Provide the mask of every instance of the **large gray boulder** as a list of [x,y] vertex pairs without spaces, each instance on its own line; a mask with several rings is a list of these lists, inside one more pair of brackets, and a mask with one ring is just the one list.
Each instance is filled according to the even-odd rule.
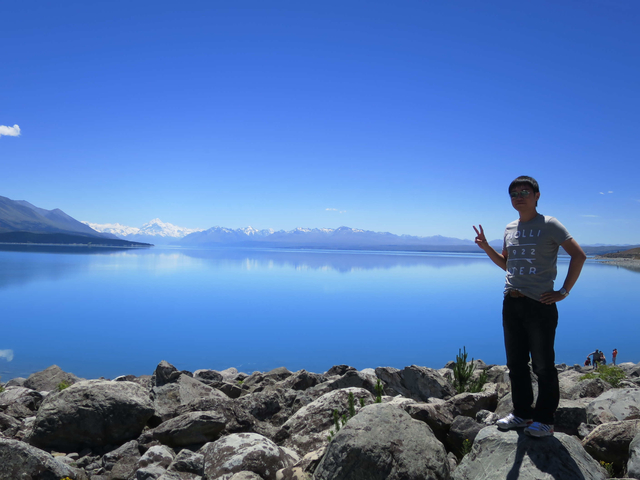
[[496,384],[501,383],[509,383],[509,377],[508,375],[509,371],[507,366],[501,365],[493,365],[485,370],[487,378],[487,382]]
[[41,404],[44,397],[40,392],[19,386],[8,387],[2,392],[0,392],[0,411],[2,411],[7,415],[19,420],[23,420],[34,415]]
[[[206,397],[226,400],[228,398],[224,393],[189,376],[181,373],[177,376],[173,376],[165,371],[162,377],[163,383],[152,388],[151,393],[156,416],[165,421],[178,415],[178,411],[182,405],[186,404],[200,398]],[[156,379],[159,373],[156,369]],[[171,380],[167,382],[167,377]]]
[[413,365],[404,368],[402,372],[402,379],[404,387],[408,390],[410,398],[420,401],[427,401],[431,398],[442,399],[447,399],[455,395],[456,393],[452,385],[441,375],[435,370],[430,368]]
[[562,372],[559,372],[558,377],[560,392],[560,399],[573,399],[573,391],[580,382],[580,378],[583,374],[575,370],[566,370]]
[[236,405],[260,421],[268,421],[273,424],[279,426],[283,424],[292,414],[292,408],[297,396],[297,392],[289,389],[271,390],[259,391],[243,396],[235,401]]
[[628,388],[622,389],[612,389],[603,393],[591,402],[587,407],[587,423],[594,424],[600,424],[609,422],[636,419],[640,418],[640,389]]
[[414,420],[400,408],[387,404],[373,404],[364,408],[343,427],[328,446],[325,455],[315,471],[314,480],[345,480],[350,479],[387,480],[420,480],[424,479],[445,480],[450,479],[450,475],[446,452],[443,446],[424,423]]
[[612,388],[608,383],[599,378],[595,378],[593,379],[585,379],[575,384],[572,389],[568,392],[569,396],[568,398],[576,400],[582,398],[595,398]]
[[116,470],[112,476],[117,477],[122,476],[126,477],[126,474],[130,473],[138,468],[138,461],[141,455],[139,449],[138,441],[132,440],[125,443],[116,449],[109,452],[102,457],[101,462],[106,471],[112,472],[115,468]]
[[637,434],[633,439],[630,444],[629,449],[629,459],[627,463],[627,475],[629,478],[640,479],[640,434]]
[[299,391],[308,389],[328,380],[324,375],[305,371],[307,370],[299,370],[284,380],[277,383],[278,386],[282,388],[295,390]]
[[9,437],[14,437],[19,430],[20,430],[22,426],[22,422],[11,416],[0,413],[0,431],[4,436]]
[[261,372],[255,372],[244,380],[242,386],[244,390],[254,391],[257,389],[261,390],[268,386],[273,385],[284,380],[293,375],[290,371],[284,367],[279,367],[277,368],[265,373]]
[[175,366],[164,360],[162,360],[157,366],[152,377],[152,384],[157,387],[159,387],[177,381],[182,374]]
[[620,422],[612,422],[600,425],[593,430],[587,437],[583,439],[582,443],[586,451],[597,460],[609,463],[613,463],[617,470],[622,470],[627,463],[629,458],[629,450],[631,442],[640,432],[640,420],[629,420]]
[[145,468],[151,466],[157,466],[166,469],[171,465],[176,455],[171,449],[163,445],[154,445],[145,452],[139,459],[138,463],[141,468]]
[[226,433],[237,433],[251,431],[255,430],[257,421],[256,418],[239,406],[236,401],[225,396],[221,397],[200,397],[178,407],[176,411],[177,416],[192,412],[217,412],[223,414],[225,418],[225,429]]
[[494,426],[483,428],[476,437],[471,452],[465,456],[453,474],[453,480],[484,480],[507,479],[530,480],[601,480],[607,478],[606,473],[595,459],[591,458],[574,437],[559,433],[552,437],[540,438],[532,438],[524,434],[522,430],[502,432]]
[[555,431],[571,435],[577,435],[579,430],[580,425],[587,422],[587,406],[591,400],[582,398],[578,400],[571,400],[561,399],[555,414],[555,422],[554,427]]
[[319,463],[323,457],[327,447],[323,447],[308,453],[293,465],[280,470],[276,474],[276,480],[309,480],[312,476]]
[[258,474],[265,480],[275,480],[277,471],[292,465],[296,462],[296,458],[292,457],[284,450],[268,439],[258,434],[252,433],[240,433],[224,437],[215,442],[205,444],[197,453],[204,455],[204,476],[209,479],[228,480],[236,473],[246,471]]
[[306,390],[299,392],[294,402],[293,409],[296,410],[316,400],[329,392],[339,390],[350,388],[355,388],[364,389],[375,394],[375,380],[369,375],[350,368],[341,376],[334,376],[326,381]]
[[450,382],[436,370],[430,368],[412,365],[400,370],[389,367],[379,367],[375,369],[376,374],[386,385],[385,392],[391,393],[393,392],[415,400],[425,402],[432,398],[441,399],[447,399],[457,394]]
[[627,376],[632,378],[636,378],[640,377],[640,363],[636,364],[635,364],[631,362],[626,362],[624,363],[618,365],[618,366],[623,369],[623,370]]
[[406,397],[410,397],[411,395],[408,389],[404,386],[402,376],[402,371],[393,367],[376,367],[375,372],[376,376],[382,381],[384,388],[384,394],[393,396],[400,395]]
[[171,447],[181,447],[209,442],[216,440],[225,429],[226,419],[224,413],[213,411],[203,412],[195,412],[187,413],[171,419],[161,424],[153,430],[153,439]]
[[5,410],[8,408],[17,404],[26,407],[28,410],[33,412],[37,410],[43,401],[43,395],[37,391],[24,387],[15,386],[13,387],[7,387],[4,391],[0,392],[0,409]]
[[446,445],[448,446],[448,450],[455,454],[459,458],[463,457],[465,439],[472,444],[478,434],[486,426],[469,417],[463,416],[457,416],[454,420],[447,436]]
[[466,392],[456,395],[448,400],[447,401],[450,405],[454,416],[462,415],[468,417],[475,418],[477,414],[480,410],[484,410],[495,411],[498,403],[498,394],[495,389],[489,392],[473,393]]
[[178,474],[180,480],[184,480],[186,478],[190,480],[198,476],[202,476],[204,472],[204,457],[202,454],[193,452],[187,449],[183,449],[178,453],[169,467],[167,472],[174,472]]
[[445,443],[451,426],[454,420],[452,409],[452,405],[448,403],[433,404],[421,403],[402,404],[402,407],[412,418],[426,423],[441,442]]
[[39,409],[31,432],[25,440],[34,446],[53,449],[64,452],[76,452],[86,448],[100,447],[111,444],[117,445],[138,437],[154,411],[147,393],[143,388],[133,382],[114,382],[106,380],[89,380],[77,383],[55,394],[47,396]]
[[223,382],[224,378],[221,373],[214,370],[206,369],[198,369],[193,374],[195,379],[196,379],[211,386],[215,386]]
[[72,468],[57,460],[51,455],[37,448],[20,441],[2,438],[0,436],[0,480],[17,480],[21,479],[48,480],[58,480],[67,477],[75,478],[76,474]]
[[58,365],[53,365],[42,371],[31,374],[24,383],[24,387],[39,391],[52,391],[57,390],[58,386],[61,384],[71,385],[80,381],[83,380],[72,373],[65,372]]
[[284,446],[291,448],[302,456],[327,444],[327,438],[331,429],[335,430],[334,423],[333,411],[337,410],[340,417],[348,413],[348,399],[349,393],[353,393],[356,403],[356,409],[360,409],[359,399],[363,398],[366,403],[372,403],[374,399],[370,392],[360,388],[353,387],[329,392],[300,409],[285,422],[275,436],[275,441]]

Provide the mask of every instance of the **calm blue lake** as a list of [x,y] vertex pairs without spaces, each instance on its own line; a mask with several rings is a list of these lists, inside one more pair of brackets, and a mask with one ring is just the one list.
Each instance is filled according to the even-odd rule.
[[[467,254],[257,250],[197,250],[162,248],[143,250],[72,249],[67,247],[26,251],[0,250],[0,374],[4,381],[17,376],[25,376],[54,364],[83,378],[113,377],[124,374],[151,374],[162,359],[181,369],[209,368],[218,370],[233,367],[248,373],[280,367],[322,372],[336,364],[348,364],[359,369],[380,366],[402,367],[413,364],[437,368],[454,359],[460,347],[466,346],[469,355],[489,363],[505,364],[501,324],[503,272],[481,253]],[[557,334],[557,362],[580,363],[597,347],[609,358],[613,347],[619,348],[618,362],[639,361],[637,341],[640,336],[636,295],[640,288],[640,273],[590,260],[570,297],[559,304],[560,322]],[[563,281],[569,260],[560,258],[558,280]]]

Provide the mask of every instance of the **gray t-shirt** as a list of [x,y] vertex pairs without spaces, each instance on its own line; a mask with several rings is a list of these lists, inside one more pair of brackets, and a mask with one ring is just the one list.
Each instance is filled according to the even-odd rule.
[[514,221],[507,225],[504,235],[503,251],[507,250],[507,268],[505,288],[505,296],[509,290],[516,290],[533,299],[539,301],[541,294],[554,290],[554,283],[557,273],[557,256],[560,244],[572,238],[568,231],[555,217],[539,215],[527,222]]

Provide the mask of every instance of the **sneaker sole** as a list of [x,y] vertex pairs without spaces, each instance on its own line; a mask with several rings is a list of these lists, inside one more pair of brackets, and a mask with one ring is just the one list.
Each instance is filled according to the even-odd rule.
[[526,429],[524,430],[525,434],[532,437],[538,438],[554,436],[554,432],[549,432],[533,431]]
[[505,426],[498,424],[496,424],[499,430],[506,431],[507,431],[520,428],[525,428],[530,426],[533,422],[527,422],[527,423],[515,425],[505,425]]

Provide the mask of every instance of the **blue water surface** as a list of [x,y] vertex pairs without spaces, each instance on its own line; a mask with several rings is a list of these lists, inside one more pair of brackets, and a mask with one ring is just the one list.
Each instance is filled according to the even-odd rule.
[[[293,371],[301,369],[320,373],[339,363],[360,368],[383,366],[402,368],[413,363],[439,369],[465,346],[470,355],[490,363],[505,364],[501,322],[501,310],[504,273],[482,254],[222,249],[212,250],[157,248],[138,250],[112,250],[101,248],[3,248],[0,252],[0,373],[5,381],[12,377],[25,376],[54,364],[81,377],[90,378],[151,374],[162,359],[183,370],[236,368],[248,373],[284,366]],[[619,348],[619,361],[640,361],[636,344],[640,328],[634,296],[640,289],[640,273],[588,260],[579,281],[569,297],[559,304],[560,318],[556,343],[557,363],[582,363],[587,354],[597,347],[609,356],[613,347]],[[559,258],[558,281],[561,285],[568,267],[568,258]]]

